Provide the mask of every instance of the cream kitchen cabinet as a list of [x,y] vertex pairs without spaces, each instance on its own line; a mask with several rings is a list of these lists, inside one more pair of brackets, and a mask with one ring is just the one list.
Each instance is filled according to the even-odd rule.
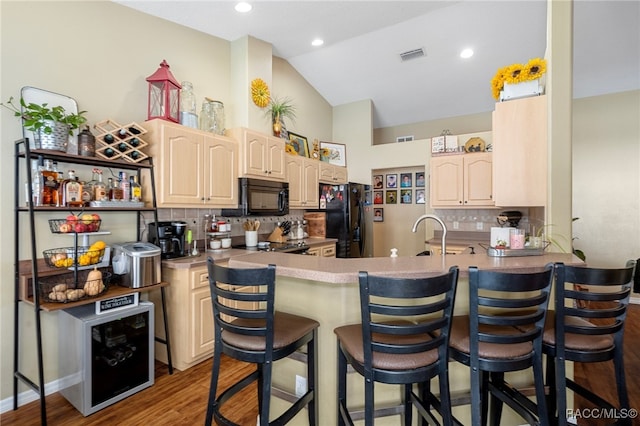
[[457,207],[489,207],[494,206],[492,194],[492,153],[474,153],[472,154],[435,156],[431,158],[430,167],[431,178],[430,183],[430,204],[432,208]]
[[496,206],[545,206],[547,197],[547,100],[545,95],[497,103],[493,116],[493,150],[494,198]]
[[163,120],[153,120],[145,123],[150,140],[149,151],[156,161],[155,173],[158,207],[233,207],[238,205],[238,163],[239,147],[237,142],[230,138],[190,128]]
[[319,208],[319,161],[295,155],[286,155],[286,167],[289,186],[289,204],[291,208]]
[[[208,278],[208,271],[206,265],[189,268],[174,268],[162,267],[162,279],[172,284],[166,288],[166,299],[173,360],[174,367],[180,370],[185,370],[202,361],[212,356],[214,343],[214,328],[212,302]],[[156,320],[156,330],[163,330],[162,316],[157,315]],[[156,350],[156,357],[161,361],[166,362],[164,350]],[[160,303],[159,295],[152,291],[149,298],[155,303]],[[238,287],[237,291],[243,291],[244,287]],[[218,264],[226,265],[226,261]]]
[[[316,245],[312,245],[307,252],[307,255],[317,256],[324,257],[336,257],[336,243],[329,243],[331,244]],[[307,243],[311,244],[308,240]]]
[[344,184],[348,183],[348,173],[346,167],[342,167],[333,165],[326,162],[319,162],[319,181],[322,183],[340,184]]
[[239,167],[239,175],[242,177],[255,177],[269,180],[286,181],[285,143],[283,139],[272,137],[244,128],[236,128],[229,131],[229,135],[238,141],[240,146]]

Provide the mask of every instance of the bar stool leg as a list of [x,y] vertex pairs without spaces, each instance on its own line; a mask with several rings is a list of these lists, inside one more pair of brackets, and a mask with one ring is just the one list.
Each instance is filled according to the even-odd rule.
[[209,395],[207,409],[205,425],[207,426],[211,426],[213,417],[215,400],[216,400],[217,386],[219,376],[221,360],[221,349],[218,344],[214,348],[211,379]]
[[308,410],[309,426],[316,426],[318,415],[318,405],[316,402],[318,394],[316,387],[317,365],[317,329],[313,333],[313,338],[307,345],[307,375],[308,391],[313,392],[313,396],[309,403],[307,408]]
[[[503,405],[502,401],[498,397],[491,395],[490,398],[490,408],[489,412],[491,417],[490,422],[491,425],[495,426],[500,424]],[[491,380],[495,383],[504,383],[504,372],[499,372],[497,373],[491,373]]]
[[338,357],[338,387],[337,404],[338,408],[337,415],[337,426],[345,426],[345,422],[343,418],[342,411],[346,410],[347,404],[346,386],[347,366],[347,362],[345,356],[339,347],[339,342],[337,347]]
[[264,363],[258,364],[259,373],[258,378],[258,389],[259,395],[258,395],[260,410],[260,426],[269,426],[270,397],[265,398],[265,395],[270,395],[270,389],[272,373],[272,368],[273,362],[269,361]]

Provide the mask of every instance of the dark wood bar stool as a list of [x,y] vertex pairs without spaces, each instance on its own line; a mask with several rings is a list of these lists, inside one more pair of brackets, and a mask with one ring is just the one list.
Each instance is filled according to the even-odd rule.
[[[311,319],[274,310],[275,280],[275,265],[254,269],[236,269],[216,265],[212,259],[208,257],[208,269],[215,325],[215,334],[213,364],[206,420],[206,425],[211,425],[213,418],[218,424],[235,425],[221,413],[223,404],[234,395],[254,381],[258,381],[259,421],[260,426],[285,424],[306,406],[308,406],[309,425],[315,425],[317,421],[316,386],[317,368],[317,329],[320,323]],[[291,355],[306,345],[308,391],[296,399],[290,407],[275,420],[269,421],[272,371],[273,362]],[[239,380],[216,398],[222,353],[238,360],[257,364],[256,371]],[[237,287],[250,287],[254,291],[235,291]]]
[[[337,336],[338,350],[338,425],[353,424],[352,416],[347,405],[347,364],[351,365],[355,371],[365,378],[365,396],[364,419],[367,426],[373,425],[374,413],[374,382],[403,385],[402,397],[404,425],[411,425],[413,406],[417,408],[418,415],[431,424],[440,424],[430,410],[431,405],[440,413],[444,425],[452,425],[449,390],[448,367],[448,341],[458,276],[458,267],[452,267],[448,273],[428,278],[405,279],[370,275],[366,272],[359,272],[361,312],[361,323],[339,327],[334,330]],[[430,378],[439,377],[440,394],[438,399],[430,390]],[[414,383],[418,384],[418,396],[412,389]]]
[[[625,378],[623,355],[623,342],[624,328],[636,261],[630,259],[624,268],[609,269],[567,266],[559,263],[556,267],[555,315],[549,315],[543,341],[543,350],[547,357],[547,383],[550,389],[549,401],[552,424],[567,425],[567,414],[566,389],[568,388],[595,404],[596,407],[618,412],[620,416],[618,424],[631,424],[632,420],[628,415],[630,407]],[[595,390],[589,390],[566,377],[565,361],[588,363],[608,361],[613,360],[618,398],[618,408],[598,395]]]
[[[491,425],[499,425],[503,402],[507,404],[531,425],[548,425],[542,361],[542,335],[553,277],[553,265],[549,264],[541,272],[525,273],[511,273],[480,270],[475,267],[469,267],[469,315],[453,317],[450,341],[450,354],[453,359],[470,367],[471,383],[471,418],[473,426],[486,425],[489,407],[487,397],[491,394]],[[504,380],[504,373],[532,368],[534,373],[536,402],[532,401]]]

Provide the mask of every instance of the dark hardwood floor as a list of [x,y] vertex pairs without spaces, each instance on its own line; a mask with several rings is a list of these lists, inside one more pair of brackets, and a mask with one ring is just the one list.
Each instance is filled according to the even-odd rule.
[[[154,424],[154,426],[171,425],[193,425],[204,424],[210,377],[211,360],[208,360],[186,371],[175,371],[173,375],[169,375],[167,367],[163,364],[157,363],[155,385],[87,417],[83,417],[59,392],[46,397],[48,424],[55,426],[68,426],[85,425],[89,426],[125,424],[129,426]],[[640,305],[631,305],[629,311],[625,332],[625,364],[628,390],[632,408],[640,410]],[[578,382],[597,390],[609,400],[615,401],[615,389],[611,362],[582,365],[576,364],[574,374]],[[254,384],[229,402],[227,415],[239,424],[253,426],[256,422],[257,410],[256,389]],[[8,411],[0,416],[0,425],[36,426],[40,424],[39,401],[24,405],[15,411]],[[249,373],[253,369],[252,365],[234,361],[225,357],[220,387],[224,390],[229,383]],[[599,426],[606,423],[590,419],[579,421],[578,425],[591,426]],[[576,398],[576,409],[589,407],[585,401]],[[640,418],[636,418],[634,425],[640,425]],[[335,372],[325,372],[325,374],[335,374]]]

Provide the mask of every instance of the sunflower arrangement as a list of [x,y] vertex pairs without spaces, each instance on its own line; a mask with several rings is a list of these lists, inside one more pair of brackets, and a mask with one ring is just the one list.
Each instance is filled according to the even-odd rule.
[[493,98],[497,100],[500,96],[500,93],[503,89],[505,83],[514,84],[539,79],[546,71],[546,60],[539,58],[535,58],[530,60],[527,64],[513,64],[499,69],[496,73],[491,82]]
[[251,81],[251,94],[254,104],[261,108],[265,108],[269,103],[271,99],[270,96],[270,91],[268,86],[265,81],[259,78],[257,78]]

